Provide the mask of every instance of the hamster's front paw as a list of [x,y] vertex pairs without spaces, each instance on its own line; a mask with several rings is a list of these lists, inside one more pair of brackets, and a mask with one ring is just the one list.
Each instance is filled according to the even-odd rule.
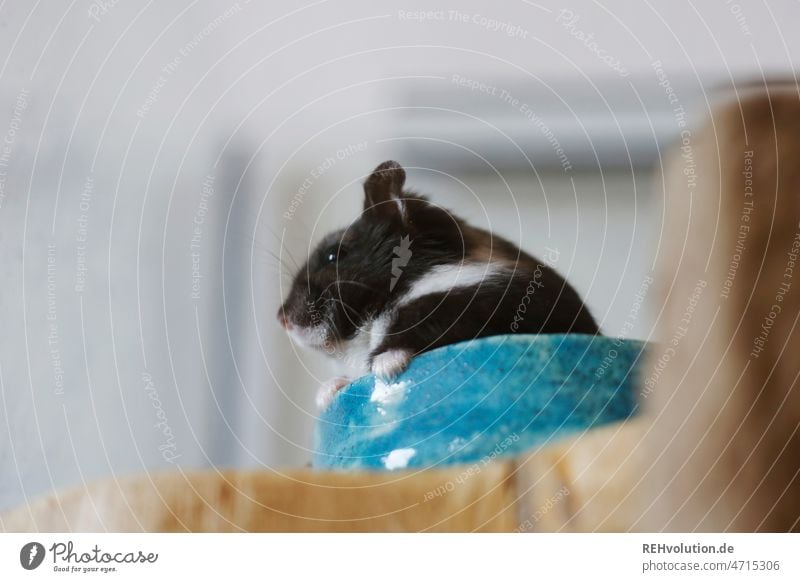
[[324,410],[328,407],[340,390],[346,386],[351,382],[351,378],[341,377],[336,377],[325,382],[318,388],[316,396],[316,404],[319,410]]
[[391,379],[406,369],[412,358],[413,354],[412,350],[402,349],[390,349],[375,356],[372,363],[371,368],[372,373],[377,377],[383,379]]

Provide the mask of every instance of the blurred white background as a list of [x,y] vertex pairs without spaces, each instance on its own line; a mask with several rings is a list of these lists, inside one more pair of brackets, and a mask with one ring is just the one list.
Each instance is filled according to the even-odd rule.
[[[648,338],[656,313],[632,312],[646,283],[659,244],[661,187],[657,172],[663,152],[733,82],[792,74],[800,43],[795,32],[800,6],[791,1],[645,2],[417,2],[185,2],[75,1],[66,3],[16,1],[0,4],[0,305],[3,329],[0,346],[0,509],[89,480],[147,471],[300,465],[310,460],[314,388],[330,371],[322,357],[294,351],[273,318],[293,267],[322,234],[355,218],[361,206],[360,182],[381,160],[396,159],[409,168],[408,184],[442,204],[539,254],[547,247],[559,249],[558,269],[583,293],[606,334]],[[704,194],[691,191],[692,160],[687,159],[687,196]]]

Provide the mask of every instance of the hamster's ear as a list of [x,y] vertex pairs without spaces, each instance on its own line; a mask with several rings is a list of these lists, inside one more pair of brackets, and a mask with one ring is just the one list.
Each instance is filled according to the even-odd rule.
[[367,179],[364,184],[364,212],[373,214],[380,217],[390,219],[397,216],[404,221],[407,217],[407,205],[403,195],[403,187],[406,176],[404,169],[395,161],[387,161],[380,164]]

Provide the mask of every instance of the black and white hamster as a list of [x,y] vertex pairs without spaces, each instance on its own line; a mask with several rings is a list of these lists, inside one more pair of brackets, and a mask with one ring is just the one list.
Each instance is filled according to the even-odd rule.
[[[513,333],[599,333],[597,324],[574,289],[550,267],[506,240],[469,224],[424,197],[403,189],[406,177],[404,169],[393,160],[380,164],[364,183],[364,213],[348,227],[325,236],[296,275],[287,298],[277,313],[279,322],[297,344],[318,349],[339,360],[351,378],[371,372],[387,380],[404,370],[413,356],[440,346],[479,337]],[[343,376],[323,384],[316,400],[323,408],[349,380]]]

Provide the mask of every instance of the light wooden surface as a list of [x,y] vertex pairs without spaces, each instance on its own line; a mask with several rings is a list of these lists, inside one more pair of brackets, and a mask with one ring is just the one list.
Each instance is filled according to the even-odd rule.
[[207,472],[146,475],[96,482],[83,489],[45,498],[2,517],[2,527],[7,531],[226,532],[249,531],[268,532],[301,531],[305,532],[366,531],[506,531],[514,527],[512,490],[507,465],[498,464],[484,468],[479,477],[460,484],[456,492],[438,496],[427,495],[444,487],[455,475],[448,471],[427,471],[416,474],[377,474],[317,473],[310,470],[291,470],[281,475],[267,472]]
[[228,472],[164,473],[98,481],[87,487],[40,499],[3,516],[0,523],[5,531],[227,532],[244,531],[277,532],[444,531],[561,531],[628,530],[631,514],[617,508],[626,491],[635,457],[630,454],[639,440],[640,428],[634,422],[611,426],[558,442],[514,461],[477,463],[440,470],[387,473],[347,473],[292,470],[281,474],[264,472]]

